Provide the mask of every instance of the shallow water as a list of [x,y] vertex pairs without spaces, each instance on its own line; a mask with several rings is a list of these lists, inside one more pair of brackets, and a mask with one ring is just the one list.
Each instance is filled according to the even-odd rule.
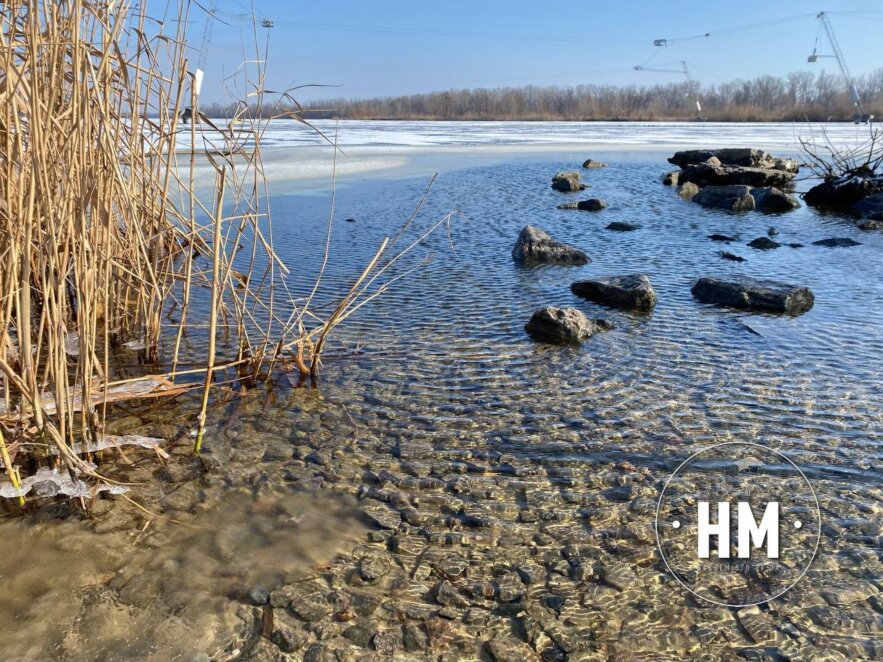
[[[510,635],[521,655],[560,659],[640,659],[640,654],[669,654],[671,659],[863,659],[883,656],[883,506],[881,458],[883,435],[883,234],[858,231],[853,221],[803,208],[783,215],[733,214],[699,208],[658,183],[669,164],[651,152],[572,153],[445,172],[417,217],[418,229],[457,209],[449,227],[426,240],[399,270],[421,265],[338,331],[318,388],[278,386],[273,392],[231,399],[207,443],[204,463],[175,452],[170,469],[157,469],[155,459],[142,459],[120,475],[153,480],[144,497],[202,533],[172,523],[101,513],[88,523],[66,510],[3,524],[3,539],[64,535],[58,546],[33,545],[34,553],[3,554],[1,574],[17,573],[0,625],[8,649],[25,660],[43,651],[62,659],[190,659],[202,652],[214,659],[274,659],[283,653],[260,634],[268,616],[242,593],[258,584],[292,592],[312,576],[308,592],[335,606],[314,621],[279,602],[271,626],[303,637],[292,659],[356,656],[383,648],[373,636],[389,632],[402,659],[470,659],[491,654],[486,642]],[[811,569],[795,588],[762,607],[726,610],[695,599],[670,577],[655,548],[654,513],[663,482],[689,454],[724,440],[756,442],[782,451],[806,473],[821,503],[822,538]],[[425,190],[423,178],[355,183],[339,192],[331,264],[321,295],[329,299],[354,278],[382,240],[408,216]],[[811,312],[796,318],[725,311],[693,301],[689,285],[698,276],[744,274],[809,286],[817,298]],[[307,274],[317,265],[305,247],[323,240],[328,201],[323,195],[288,195],[272,200],[278,252]],[[593,275],[649,274],[660,301],[646,316],[608,309],[572,296],[570,282]],[[572,306],[616,325],[576,348],[537,344],[522,330],[533,309],[545,305]],[[522,267],[509,256],[519,230],[530,223],[587,252],[593,261],[583,267]],[[582,175],[591,188],[583,194],[560,194],[548,188],[551,174],[580,164],[589,155],[611,165]],[[187,420],[187,410],[168,416],[136,411],[149,431],[173,433]],[[599,213],[557,210],[556,204],[585,197],[603,197],[610,207]],[[777,241],[806,245],[763,252],[744,245],[778,227]],[[812,246],[812,241],[834,236],[855,238],[862,245],[838,250]],[[623,234],[604,229],[611,221],[629,221],[640,228]],[[70,553],[76,558],[61,582],[48,581]],[[360,570],[368,558],[386,568],[379,578]],[[439,598],[439,584],[452,583],[460,599]],[[713,232],[738,237],[728,246],[706,239]],[[719,258],[722,249],[745,256],[740,265]],[[46,615],[81,614],[47,626]]]

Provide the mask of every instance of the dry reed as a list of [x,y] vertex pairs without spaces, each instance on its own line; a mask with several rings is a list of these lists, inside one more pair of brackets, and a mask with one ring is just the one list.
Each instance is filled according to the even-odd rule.
[[[264,380],[280,362],[315,376],[329,330],[400,278],[389,270],[414,244],[398,249],[399,235],[385,241],[326,320],[309,310],[313,295],[299,301],[288,288],[289,271],[274,252],[260,145],[269,119],[250,119],[245,103],[224,125],[181,126],[183,108],[195,105],[183,31],[192,10],[187,0],[170,3],[164,16],[149,17],[146,3],[83,0],[58,2],[14,0],[0,7],[0,377],[0,458],[11,485],[20,485],[22,468],[61,467],[75,480],[103,481],[87,450],[108,446],[105,424],[115,401],[180,393],[184,389],[202,388],[200,412],[194,427],[197,453],[203,440],[216,371],[233,368],[244,385]],[[123,379],[113,359],[123,351],[137,351],[146,368],[140,376]],[[208,335],[201,356],[185,356],[197,369],[182,370],[187,336]],[[207,164],[216,177],[206,205],[197,194],[197,171]],[[248,77],[251,102],[265,104],[262,64]],[[219,355],[215,340],[222,335],[232,350]],[[210,310],[194,309],[194,303],[208,300]],[[189,150],[177,143],[189,133]]]

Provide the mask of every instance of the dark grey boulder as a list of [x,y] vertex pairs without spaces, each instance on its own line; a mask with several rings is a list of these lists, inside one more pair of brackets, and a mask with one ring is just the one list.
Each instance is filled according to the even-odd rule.
[[767,231],[767,235],[771,237],[776,236],[780,234],[780,231],[775,227],[771,226]]
[[650,281],[646,275],[623,275],[597,279],[578,281],[571,284],[571,291],[576,295],[598,303],[621,308],[647,311],[655,306],[657,298]]
[[606,226],[606,229],[613,231],[622,232],[626,232],[638,230],[638,226],[625,222],[612,222]]
[[[855,203],[854,208],[858,211],[864,214],[883,214],[883,193],[877,193],[862,199]],[[883,181],[879,182],[883,185]],[[883,179],[883,178],[878,178],[878,180]]]
[[692,201],[704,207],[734,211],[749,211],[754,209],[755,202],[750,193],[750,187],[741,185],[737,186],[707,186],[692,198]]
[[811,188],[803,197],[807,205],[825,207],[843,207],[856,205],[861,201],[883,191],[883,177],[871,177],[846,176],[823,182]]
[[585,169],[597,169],[607,167],[607,164],[602,162],[590,159],[585,160],[581,166]]
[[677,190],[679,196],[686,200],[692,200],[701,190],[697,184],[691,182],[687,182],[680,185]]
[[745,258],[732,253],[727,251],[723,251],[719,254],[721,258],[736,262],[744,262]]
[[755,200],[755,208],[759,211],[767,213],[779,213],[792,210],[797,208],[801,205],[795,197],[776,188],[772,187],[756,187],[751,190],[751,194]]
[[868,218],[858,224],[857,226],[860,230],[867,231],[871,231],[883,229],[883,224],[879,221],[874,219]]
[[687,150],[677,152],[667,161],[682,168],[706,162],[713,158],[717,159],[722,164],[727,165],[779,170],[795,173],[799,171],[799,163],[792,159],[778,158],[762,150],[749,148],[726,148],[711,150]]
[[694,183],[701,187],[733,185],[745,185],[753,187],[784,187],[790,185],[794,177],[793,173],[780,170],[701,163],[684,169],[680,174],[679,181],[683,183],[690,182]]
[[567,343],[580,342],[601,331],[609,330],[608,322],[600,320],[596,323],[588,319],[582,312],[575,308],[559,308],[550,306],[536,310],[525,326],[525,331],[534,338],[538,340],[560,343]]
[[765,281],[744,277],[727,280],[709,277],[704,277],[696,281],[691,290],[693,296],[704,303],[742,309],[784,313],[792,315],[799,315],[811,309],[814,304],[814,294],[807,288],[771,281]]
[[543,231],[533,226],[527,226],[521,231],[512,251],[512,256],[514,260],[527,263],[539,263],[569,265],[581,265],[590,262],[589,257],[582,251],[557,241]]
[[662,184],[669,186],[677,186],[679,177],[680,171],[671,171],[662,176]]
[[778,248],[782,245],[781,244],[767,237],[758,237],[747,244],[749,247],[760,250],[770,250]]
[[573,171],[568,172],[560,172],[553,176],[551,187],[556,190],[564,192],[571,192],[585,190],[586,186],[580,182],[580,176],[579,172]]
[[851,247],[861,245],[861,242],[858,242],[849,238],[835,237],[837,238],[830,238],[812,242],[813,245],[832,248],[843,247]]
[[726,235],[716,233],[708,236],[712,241],[716,241],[729,242],[736,241],[736,238]]
[[599,211],[607,207],[607,203],[603,199],[595,198],[592,198],[580,201],[566,203],[558,205],[557,209],[568,210],[595,211]]

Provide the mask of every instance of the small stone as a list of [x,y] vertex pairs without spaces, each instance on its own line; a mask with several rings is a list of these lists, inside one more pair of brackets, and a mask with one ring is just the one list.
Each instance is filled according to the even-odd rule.
[[308,636],[302,633],[298,633],[286,626],[280,626],[275,629],[269,639],[284,652],[289,653],[295,652],[303,647],[308,640]]
[[373,499],[365,499],[360,509],[364,515],[382,529],[397,530],[401,525],[401,514],[381,502]]
[[771,237],[779,235],[779,230],[775,227],[770,227],[767,232],[767,235]]
[[257,606],[262,606],[268,604],[270,599],[270,591],[261,585],[257,585],[249,589],[245,597],[248,603]]
[[732,253],[727,251],[720,252],[720,257],[731,261],[740,262],[744,262],[745,258]]
[[408,652],[422,652],[426,650],[428,646],[428,636],[424,625],[417,623],[408,623],[403,626],[403,648]]
[[373,642],[375,650],[382,655],[388,656],[392,656],[402,644],[402,636],[399,630],[390,629],[378,632],[373,638]]
[[498,635],[487,644],[487,650],[491,658],[496,662],[522,662],[535,656],[528,645],[510,636],[504,635]]
[[577,202],[577,209],[584,211],[599,211],[605,209],[608,205],[603,199],[595,198],[592,198],[585,200]]
[[512,251],[513,260],[526,263],[540,263],[570,265],[581,265],[590,262],[589,257],[582,251],[556,240],[541,229],[529,225],[522,229]]
[[578,296],[600,303],[621,308],[649,311],[655,306],[657,299],[649,278],[645,275],[632,274],[634,275],[616,276],[574,282],[571,286],[571,291]]
[[333,609],[331,605],[322,593],[314,593],[293,598],[289,606],[289,610],[296,616],[301,619],[308,622],[314,622],[319,620],[332,613]]
[[524,586],[521,581],[517,573],[513,572],[509,572],[498,580],[498,589],[497,594],[500,601],[505,603],[510,602],[514,602],[523,596],[525,592]]
[[345,222],[350,223],[355,223],[356,221],[356,219],[352,218],[349,218],[345,219]]
[[350,641],[357,646],[364,648],[369,646],[375,636],[375,631],[370,628],[360,625],[353,625],[343,631],[342,636]]
[[390,565],[388,561],[382,557],[378,556],[368,556],[361,559],[358,567],[360,577],[366,581],[374,581],[386,575],[390,569]]
[[583,162],[582,167],[585,169],[595,169],[607,167],[607,164],[602,162],[593,160],[592,159],[588,159]]
[[460,607],[468,606],[469,602],[460,593],[449,581],[443,580],[435,586],[432,593],[435,600],[440,604],[445,606],[452,605]]
[[870,219],[867,219],[858,224],[858,229],[865,231],[873,231],[883,229],[883,225],[878,221]]
[[708,238],[714,241],[729,242],[736,241],[736,238],[729,236],[715,233],[708,236]]

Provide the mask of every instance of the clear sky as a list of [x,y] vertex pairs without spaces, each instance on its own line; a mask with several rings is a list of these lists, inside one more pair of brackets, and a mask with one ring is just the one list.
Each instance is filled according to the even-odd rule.
[[[774,0],[701,1],[691,0],[539,2],[535,0],[322,0],[310,2],[279,0],[217,0],[218,16],[207,51],[206,81],[202,96],[205,101],[222,101],[220,79],[231,74],[243,60],[244,44],[252,44],[246,57],[255,58],[252,17],[272,19],[273,29],[258,29],[259,39],[270,39],[266,88],[277,90],[312,83],[340,86],[333,89],[301,89],[294,96],[303,101],[340,96],[357,97],[396,95],[455,88],[601,83],[638,84],[684,80],[683,75],[634,70],[634,65],[675,70],[686,60],[694,79],[707,83],[800,70],[839,72],[835,59],[823,57],[816,65],[807,62],[820,30],[815,12],[826,10],[852,73],[858,75],[883,67],[883,3],[879,0],[832,0],[816,8],[805,2]],[[205,13],[195,7],[189,32],[191,44],[196,52],[202,45]],[[818,52],[825,55],[833,52],[823,34]],[[666,47],[654,47],[653,39],[670,39]],[[199,0],[206,7],[212,0]]]

